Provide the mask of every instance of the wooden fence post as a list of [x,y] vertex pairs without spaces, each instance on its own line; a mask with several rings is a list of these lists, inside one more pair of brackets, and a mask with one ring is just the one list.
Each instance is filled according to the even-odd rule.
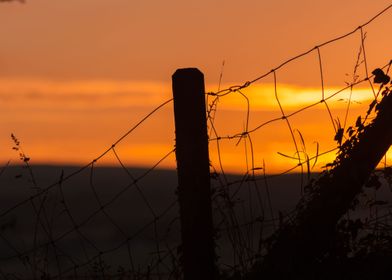
[[209,168],[208,139],[206,117],[204,75],[196,68],[177,69],[172,78],[172,85],[174,100],[174,108],[176,139],[176,152],[178,179],[179,186],[178,193],[179,198],[182,241],[182,263],[185,280],[215,279],[215,260],[211,203],[210,175]]

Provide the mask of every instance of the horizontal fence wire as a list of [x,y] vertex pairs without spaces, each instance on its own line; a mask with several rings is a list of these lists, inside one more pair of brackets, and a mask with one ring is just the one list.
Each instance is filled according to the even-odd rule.
[[[267,252],[269,236],[281,225],[292,218],[295,213],[294,205],[279,208],[275,196],[283,190],[298,200],[304,195],[307,183],[314,178],[311,167],[323,157],[339,151],[339,145],[325,150],[319,150],[313,155],[306,152],[303,136],[293,124],[292,119],[316,107],[323,109],[328,117],[332,131],[337,133],[342,126],[334,116],[332,100],[345,92],[366,83],[376,102],[380,99],[381,89],[376,90],[365,52],[366,27],[389,12],[392,4],[353,30],[325,42],[278,65],[270,71],[244,83],[206,94],[208,108],[206,113],[208,122],[210,147],[217,155],[216,160],[211,160],[211,179],[213,183],[213,208],[217,247],[219,273],[244,274]],[[132,127],[101,154],[87,164],[74,170],[62,170],[54,182],[43,186],[33,177],[34,189],[20,195],[8,194],[12,197],[0,211],[0,275],[6,279],[182,279],[179,213],[176,193],[178,181],[160,169],[160,164],[174,155],[175,147],[165,153],[148,169],[139,170],[128,168],[122,159],[126,158],[117,147],[122,143],[150,118],[174,100],[170,99],[159,105]],[[320,76],[320,99],[293,111],[286,108],[280,97],[281,92],[279,74],[291,63],[313,54],[317,55],[316,63]],[[363,67],[365,75],[337,91],[326,95],[322,49],[356,34],[360,34],[360,51],[358,55],[356,68]],[[275,174],[266,172],[268,162],[256,160],[257,134],[277,123],[282,124],[294,151],[291,155],[281,154],[289,162],[286,169]],[[273,93],[279,113],[277,117],[266,120],[254,119],[251,109],[252,101],[247,90],[268,77],[273,80]],[[245,102],[243,127],[234,133],[221,135],[216,121],[221,101],[237,93]],[[236,147],[242,146],[246,164],[244,173],[235,175],[228,173],[222,155],[225,151],[226,143],[232,143]],[[371,215],[367,219],[366,230],[380,228],[391,231],[391,218],[388,205],[375,206],[365,211]],[[117,168],[115,172],[106,170],[99,165],[105,157],[114,157]],[[0,170],[0,181],[11,167],[7,162]],[[347,116],[350,111],[351,94],[342,128],[347,129]],[[378,67],[388,74],[391,65],[390,61]],[[299,188],[276,188],[276,184],[299,185]],[[32,171],[29,160],[24,158],[25,168]],[[365,124],[372,120],[369,114],[362,120]],[[109,175],[109,182],[103,179]]]

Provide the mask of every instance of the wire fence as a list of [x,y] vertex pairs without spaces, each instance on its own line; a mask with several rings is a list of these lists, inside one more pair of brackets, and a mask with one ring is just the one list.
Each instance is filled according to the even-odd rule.
[[[251,269],[256,260],[265,254],[268,247],[268,238],[285,221],[291,217],[295,204],[305,194],[307,183],[315,177],[314,170],[318,171],[329,168],[325,164],[339,149],[339,145],[348,135],[357,88],[366,86],[371,98],[377,102],[383,90],[375,86],[366,54],[366,28],[379,18],[387,15],[392,6],[389,6],[353,31],[323,43],[282,63],[270,71],[242,84],[207,93],[207,116],[209,132],[214,219],[218,258],[217,262],[223,278],[225,274],[244,274]],[[177,279],[181,278],[181,249],[179,215],[176,192],[176,176],[159,168],[162,162],[173,158],[175,147],[168,151],[148,169],[131,169],[122,162],[124,157],[118,148],[123,142],[150,118],[163,108],[170,105],[173,100],[168,100],[157,107],[138,122],[99,156],[81,168],[65,168],[53,176],[52,183],[41,183],[23,150],[18,138],[13,136],[14,146],[24,164],[25,176],[29,178],[29,185],[16,189],[8,180],[15,179],[7,164],[0,171],[1,189],[0,232],[0,275],[5,279]],[[298,108],[286,107],[280,95],[285,91],[278,76],[292,63],[315,55],[314,63],[319,70],[320,84],[318,95]],[[327,90],[324,71],[323,49],[358,33],[360,38],[353,68],[353,79],[344,87],[333,92]],[[326,148],[317,142],[314,154],[308,152],[305,142],[307,136],[297,119],[309,118],[315,113],[314,108],[328,120],[330,128],[320,127],[316,134],[330,131],[332,144]],[[375,225],[391,230],[390,204],[381,203],[377,196],[386,195],[384,187],[371,193],[373,205],[361,209],[367,213],[367,227],[373,229]],[[273,150],[285,168],[274,174],[269,173],[268,163],[262,159],[266,149],[266,141],[276,142],[274,132],[285,130],[284,137],[291,146]],[[220,117],[226,99],[239,96],[246,106],[239,114],[243,117],[230,127],[230,133],[226,133]],[[274,98],[278,113],[272,118],[260,117],[260,113],[250,110],[256,98]],[[244,171],[233,175],[226,171],[227,160],[224,155],[226,150],[240,154],[244,160]],[[335,113],[334,107],[342,97],[346,97],[341,122]],[[118,168],[105,168],[100,165],[104,158],[114,157]],[[261,84],[267,80],[272,86],[264,92],[255,94],[251,89]],[[366,117],[360,119],[363,125],[371,121],[373,115],[365,112],[367,104],[360,107]],[[389,60],[379,68],[388,74],[391,64]],[[385,158],[384,171],[389,168]],[[231,160],[240,158],[233,155]]]
[[[3,209],[0,218],[3,222],[0,237],[2,241],[1,274],[5,279],[41,278],[46,279],[72,279],[85,278],[112,279],[116,277],[120,279],[144,279],[157,274],[161,277],[176,273],[177,249],[178,244],[168,242],[171,236],[175,240],[179,240],[176,218],[178,211],[174,192],[176,187],[160,183],[168,194],[162,194],[162,190],[155,188],[153,192],[160,192],[166,200],[151,206],[151,196],[160,195],[152,193],[146,194],[143,181],[149,176],[159,176],[157,169],[161,163],[173,154],[174,150],[169,151],[150,168],[146,170],[130,170],[123,163],[117,150],[118,144],[122,141],[155,112],[172,101],[168,100],[156,108],[115,142],[103,153],[86,165],[67,174],[62,170],[55,182],[44,187],[38,184],[39,180],[35,176],[36,169],[29,165],[29,160],[24,153],[18,139],[14,136],[15,149],[20,152],[20,157],[24,161],[31,187],[24,190],[27,195],[32,191],[36,192],[8,208]],[[104,171],[98,167],[100,160],[111,155],[116,159],[120,168]],[[7,205],[14,199],[8,197]],[[172,177],[168,182],[177,182]],[[170,229],[168,225],[173,225],[173,233]],[[103,183],[102,177],[109,181]],[[10,190],[5,188],[6,194]],[[13,272],[8,271],[13,267]]]
[[[307,186],[317,179],[319,171],[328,170],[331,161],[339,151],[340,145],[351,136],[353,127],[360,125],[364,126],[370,123],[373,118],[372,109],[378,103],[386,84],[379,86],[372,83],[377,71],[368,68],[368,60],[366,54],[366,33],[365,28],[390,9],[391,5],[365,23],[348,33],[323,43],[303,53],[291,58],[264,74],[242,84],[208,93],[209,102],[208,121],[210,128],[210,146],[214,148],[212,157],[216,160],[211,164],[215,175],[215,200],[216,226],[222,245],[217,248],[232,248],[219,254],[222,258],[221,269],[229,271],[233,275],[244,275],[251,270],[255,263],[267,253],[272,233],[293,217],[296,210],[295,206],[305,195]],[[386,235],[391,234],[390,213],[391,186],[390,173],[386,155],[381,165],[382,171],[374,182],[367,185],[369,187],[358,199],[361,203],[342,220],[347,223],[360,218],[363,237],[370,232],[375,235],[383,230]],[[279,75],[291,64],[307,57],[315,57],[314,62],[319,70],[319,82],[318,97],[314,95],[300,106],[286,108],[279,95],[286,90],[279,82]],[[359,47],[353,67],[352,81],[346,82],[346,86],[332,91],[326,89],[324,72],[323,49],[346,38],[359,34]],[[232,119],[233,123],[239,124],[236,131],[224,135],[220,132],[226,128],[222,123],[218,124],[219,111],[218,107],[234,94],[243,100],[244,106],[242,123]],[[279,137],[278,132],[287,130],[285,136],[290,147],[282,145],[277,148],[286,151],[272,150],[286,164],[275,174],[268,173],[268,163],[263,160],[266,155],[266,141],[274,142]],[[244,161],[245,171],[239,178],[233,178],[225,173],[225,149],[237,150],[243,157],[233,156]],[[279,113],[274,117],[263,120],[249,108],[261,98],[274,99]],[[329,146],[316,142],[316,148],[313,154],[307,148],[305,142],[307,134],[303,130],[312,135],[316,130],[319,137],[329,130]],[[297,121],[315,117],[324,114],[324,122],[309,129]],[[361,110],[352,112],[356,98],[363,94],[357,88],[365,89],[369,95],[367,101],[360,105]],[[388,61],[378,67],[388,75],[392,61]],[[342,112],[334,113],[333,107],[340,101],[345,101]],[[259,87],[255,92],[251,89],[264,81],[269,84],[272,79],[272,87]],[[294,101],[297,96],[290,96]],[[376,225],[383,224],[382,229]],[[359,111],[362,116],[356,115]]]

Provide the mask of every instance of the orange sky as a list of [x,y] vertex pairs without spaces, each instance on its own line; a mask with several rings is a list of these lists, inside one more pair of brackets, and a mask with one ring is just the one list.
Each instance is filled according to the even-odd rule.
[[[321,1],[199,1],[192,3],[185,1],[70,0],[66,1],[32,0],[25,4],[13,3],[0,3],[0,164],[10,160],[17,164],[17,155],[12,149],[11,132],[19,138],[32,163],[83,164],[95,158],[152,109],[171,97],[171,74],[179,67],[198,67],[204,72],[208,91],[217,90],[222,61],[224,60],[222,87],[239,84],[263,74],[287,59],[332,38],[352,30],[386,7],[390,1]],[[151,118],[120,144],[118,150],[124,162],[130,165],[150,166],[174,147],[173,107],[169,104]],[[313,53],[288,65],[277,72],[279,97],[286,114],[321,99],[320,76],[317,53]],[[285,122],[281,121],[267,126],[252,134],[256,167],[261,166],[264,159],[267,172],[278,172],[294,166],[297,162],[280,156],[277,151],[294,157],[295,149]],[[350,37],[321,49],[326,96],[345,86],[345,82],[350,82],[360,44],[360,34],[358,32]],[[324,106],[318,106],[292,118],[293,129],[300,131],[304,137],[308,154],[314,156],[318,141],[321,151],[335,147],[333,127]],[[391,10],[366,28],[366,54],[369,70],[384,65],[391,59],[390,47],[392,40],[386,31],[392,28]],[[250,101],[250,129],[281,114],[274,96],[272,80],[269,76],[244,91]],[[215,127],[222,136],[240,132],[246,124],[246,102],[239,94],[233,94],[219,101]],[[223,141],[221,157],[226,171],[243,172],[250,166],[250,156],[246,157],[244,141]],[[365,112],[372,95],[366,83],[355,89],[348,123]],[[349,90],[329,101],[334,118],[344,119]],[[212,162],[217,166],[216,146],[214,142],[210,145]],[[112,164],[116,161],[111,154],[102,159],[102,164]],[[175,161],[173,156],[163,163],[163,167],[174,167]],[[333,157],[319,159],[318,168]],[[365,76],[363,63],[357,72],[361,77]]]

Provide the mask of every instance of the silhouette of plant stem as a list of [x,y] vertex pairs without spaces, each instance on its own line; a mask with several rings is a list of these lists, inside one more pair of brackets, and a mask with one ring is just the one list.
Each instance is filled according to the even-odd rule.
[[20,142],[17,137],[13,134],[11,134],[11,139],[12,139],[14,143],[14,147],[12,149],[18,152],[19,154],[19,158],[24,164],[29,173],[30,178],[31,182],[32,183],[34,188],[38,188],[38,187],[32,168],[30,164],[29,163],[30,159],[24,152]]

